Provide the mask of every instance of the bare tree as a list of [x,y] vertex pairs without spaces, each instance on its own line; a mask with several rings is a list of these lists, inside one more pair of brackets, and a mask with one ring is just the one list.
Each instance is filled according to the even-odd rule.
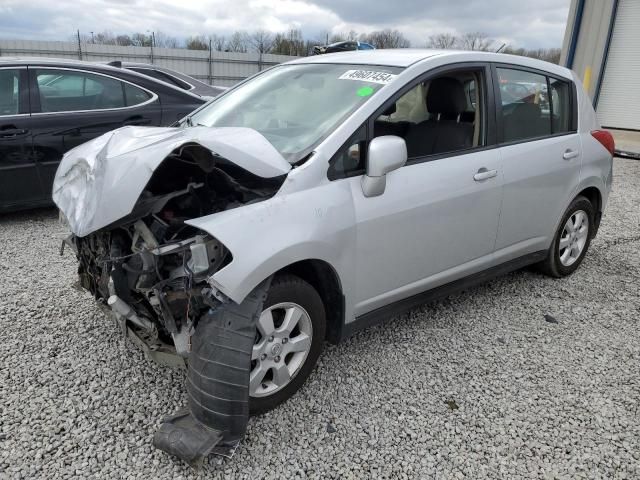
[[509,46],[507,46],[503,51],[504,53],[534,58],[542,60],[549,62],[558,64],[560,60],[561,48],[540,49],[536,49],[530,50],[522,48],[515,49]]
[[131,41],[133,46],[135,46],[150,47],[152,43],[152,37],[143,33],[134,33],[131,37]]
[[221,35],[214,34],[210,36],[211,46],[212,44],[212,49],[218,51],[224,51],[227,42],[226,41],[226,37],[223,35]]
[[273,35],[268,32],[264,30],[258,30],[253,33],[248,37],[248,41],[253,48],[259,53],[266,53],[270,52],[274,44],[274,39]]
[[427,42],[427,48],[444,49],[451,49],[455,47],[458,43],[458,39],[455,35],[448,33],[439,33],[441,34],[431,35]]
[[225,51],[234,52],[247,53],[247,35],[244,33],[239,31],[235,31],[227,43]]
[[486,34],[479,32],[471,32],[465,34],[461,36],[459,40],[459,44],[460,48],[464,50],[481,51],[488,51],[490,46],[493,42]]
[[132,41],[130,36],[126,34],[122,34],[117,36],[116,37],[116,45],[123,46],[129,46],[133,45]]
[[170,48],[180,48],[180,41],[176,37],[170,36],[163,32],[160,31],[155,33],[155,46],[159,47]]
[[398,30],[385,29],[380,31],[375,31],[368,34],[363,34],[360,36],[360,40],[371,44],[380,49],[391,48],[406,48],[410,47],[410,41]]
[[195,35],[197,36],[192,36],[187,39],[186,44],[186,48],[190,50],[208,50],[209,46],[208,41],[203,35]]

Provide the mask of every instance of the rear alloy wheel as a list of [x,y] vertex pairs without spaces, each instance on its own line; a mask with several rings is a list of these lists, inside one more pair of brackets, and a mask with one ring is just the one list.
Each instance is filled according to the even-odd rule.
[[565,214],[556,233],[547,257],[539,266],[541,271],[549,276],[560,277],[569,275],[575,271],[582,261],[588,249],[593,234],[594,218],[594,210],[590,201],[582,196],[578,196],[571,204]]
[[325,310],[320,296],[312,286],[303,280],[291,274],[275,278],[270,288],[261,314],[257,324],[256,338],[252,353],[249,391],[250,397],[250,410],[253,415],[270,410],[293,395],[302,385],[311,372],[320,354],[325,334]]

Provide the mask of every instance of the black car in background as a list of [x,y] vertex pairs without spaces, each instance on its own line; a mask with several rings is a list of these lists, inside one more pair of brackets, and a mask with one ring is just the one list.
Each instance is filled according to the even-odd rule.
[[0,212],[52,204],[51,195],[53,179],[62,155],[72,148],[111,130],[127,125],[168,126],[207,101],[202,97],[129,70],[79,61],[40,58],[22,59],[0,57]]
[[161,66],[151,64],[130,62],[113,61],[106,64],[115,67],[128,69],[146,75],[175,86],[179,88],[201,96],[207,99],[214,98],[228,88],[209,85],[186,74]]

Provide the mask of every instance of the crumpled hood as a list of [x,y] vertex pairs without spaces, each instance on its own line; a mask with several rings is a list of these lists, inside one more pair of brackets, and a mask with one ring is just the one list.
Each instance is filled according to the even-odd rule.
[[84,236],[108,225],[131,213],[139,197],[156,169],[170,153],[184,144],[196,143],[258,176],[269,178],[286,174],[292,167],[273,146],[259,133],[253,129],[236,127],[211,128],[207,127],[176,128],[166,127],[133,127],[129,126],[112,131],[79,146],[66,153],[57,170],[53,185],[53,199],[66,218],[73,233],[79,236]]

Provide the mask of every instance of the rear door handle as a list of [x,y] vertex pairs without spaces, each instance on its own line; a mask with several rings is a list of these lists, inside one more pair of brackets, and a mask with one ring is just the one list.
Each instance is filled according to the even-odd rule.
[[28,134],[28,130],[24,129],[11,128],[7,129],[0,130],[0,137],[5,138],[12,138]]
[[578,156],[580,152],[569,149],[567,149],[563,154],[563,159],[565,160],[569,160],[574,158]]
[[492,178],[497,176],[497,170],[488,170],[484,167],[478,170],[478,171],[473,177],[475,181],[482,181],[487,179]]

